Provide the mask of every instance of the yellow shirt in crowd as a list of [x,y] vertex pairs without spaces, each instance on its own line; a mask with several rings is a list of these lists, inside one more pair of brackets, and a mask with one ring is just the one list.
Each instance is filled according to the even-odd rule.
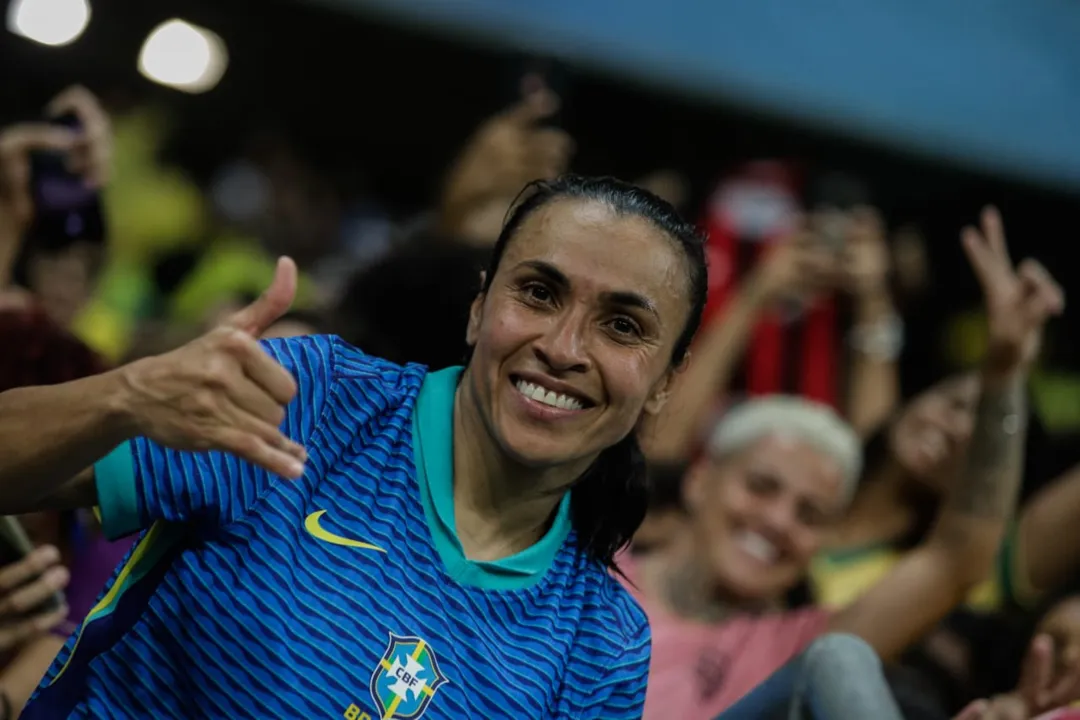
[[[837,549],[820,553],[811,564],[809,579],[813,596],[817,604],[828,609],[839,609],[849,606],[889,573],[901,559],[904,552],[887,543],[861,547]],[[982,613],[993,612],[1013,603],[1028,607],[1038,599],[1037,594],[1026,582],[1022,573],[1015,571],[1019,564],[1016,556],[1018,545],[1015,541],[1016,532],[1014,526],[1007,534],[1000,550],[993,575],[971,591],[967,599],[966,608]]]

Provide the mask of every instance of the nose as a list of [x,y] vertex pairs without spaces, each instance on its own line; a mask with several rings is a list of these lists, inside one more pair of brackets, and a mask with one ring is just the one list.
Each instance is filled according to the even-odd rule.
[[534,342],[533,349],[535,356],[551,370],[559,372],[584,372],[588,370],[590,361],[586,345],[586,320],[573,313],[565,313],[554,322],[547,331]]
[[775,498],[760,509],[760,516],[763,521],[764,529],[768,534],[770,540],[778,543],[784,540],[788,535],[796,522],[796,509],[793,502],[785,498]]

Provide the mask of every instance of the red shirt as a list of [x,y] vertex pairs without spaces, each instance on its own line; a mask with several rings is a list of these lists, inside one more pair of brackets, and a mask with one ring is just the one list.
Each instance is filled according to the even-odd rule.
[[[793,230],[800,211],[796,174],[789,164],[779,161],[756,161],[747,164],[721,183],[710,200],[704,221],[708,236],[709,292],[703,322],[707,322],[724,308],[746,273]],[[732,388],[753,395],[780,393],[799,395],[834,406],[839,402],[839,371],[838,320],[835,298],[824,295],[807,308],[795,307],[771,311],[756,324],[748,343],[745,360]]]

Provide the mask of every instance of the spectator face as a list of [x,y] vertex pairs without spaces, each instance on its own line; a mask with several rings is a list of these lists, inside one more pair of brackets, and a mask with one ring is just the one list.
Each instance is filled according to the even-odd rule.
[[919,395],[902,410],[890,431],[890,450],[894,459],[912,479],[937,492],[944,490],[947,484],[958,472],[972,432],[974,409],[979,394],[979,382],[976,374],[967,374],[947,379]]
[[53,253],[40,253],[30,259],[27,271],[27,279],[32,292],[53,321],[62,327],[69,327],[89,300],[93,292],[101,251],[99,247],[87,242],[76,242],[64,250]]
[[693,465],[687,477],[686,498],[696,545],[704,568],[733,596],[741,600],[766,602],[780,598],[804,576],[811,560],[821,547],[824,531],[840,516],[844,505],[844,478],[839,464],[812,445],[796,438],[773,435],[757,440],[743,450],[721,458],[706,458]]

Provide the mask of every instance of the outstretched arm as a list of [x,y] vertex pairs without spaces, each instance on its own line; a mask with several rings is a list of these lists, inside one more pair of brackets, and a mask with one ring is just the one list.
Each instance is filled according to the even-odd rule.
[[266,293],[219,328],[167,355],[145,359],[111,372],[55,386],[11,389],[0,396],[0,514],[13,514],[48,506],[74,506],[94,504],[92,476],[86,469],[120,443],[135,436],[145,436],[164,446],[184,450],[223,450],[285,477],[301,475],[304,449],[284,436],[280,429],[285,407],[297,392],[294,378],[261,349],[255,337],[289,308],[295,291],[296,269],[291,260],[281,260],[275,280]]
[[1010,378],[986,385],[978,406],[976,424],[965,468],[928,541],[905,556],[892,572],[850,607],[834,616],[833,629],[856,633],[871,643],[885,660],[892,659],[965,599],[968,590],[983,579],[991,566],[1015,503],[1021,476],[1023,452],[1022,422],[1025,396],[1021,378]]
[[41,151],[65,153],[71,167],[82,176],[89,187],[101,188],[107,179],[111,155],[111,135],[108,116],[93,95],[84,88],[76,86],[67,89],[52,100],[47,110],[50,117],[72,113],[78,118],[82,129],[78,132],[44,122],[16,124],[0,130],[0,292],[6,289],[25,234],[33,218],[34,210],[31,194],[31,153]]
[[646,420],[639,434],[643,449],[652,462],[678,462],[686,460],[691,453],[695,437],[718,399],[727,388],[736,366],[743,355],[747,341],[765,303],[765,294],[759,284],[751,280],[742,286],[733,300],[705,328],[701,338],[694,346],[692,358],[685,371],[676,378],[671,397],[660,414]]
[[835,283],[835,257],[833,252],[808,231],[800,230],[777,247],[761,260],[752,273],[741,285],[732,301],[698,334],[687,369],[676,378],[671,398],[659,415],[649,418],[639,432],[639,438],[649,461],[677,463],[687,460],[692,451],[695,438],[728,385],[758,320],[781,299],[805,297],[827,289]]
[[963,600],[969,590],[990,572],[1007,525],[1014,511],[1023,465],[1024,424],[1026,415],[1024,386],[1030,366],[1037,354],[1043,325],[1049,316],[1060,312],[1064,302],[1059,288],[1041,266],[1027,261],[1014,272],[996,210],[984,212],[982,237],[975,230],[965,230],[964,247],[982,286],[988,315],[990,344],[982,375],[983,387],[965,467],[940,511],[934,528],[924,543],[906,555],[894,570],[857,602],[833,618],[833,629],[860,634],[887,660],[897,656]]
[[1017,565],[1013,567],[1014,587],[1021,598],[1026,594],[1030,597],[1056,588],[1071,578],[1080,565],[1080,465],[1072,468],[1049,485],[1040,490],[1023,508],[1016,532],[1017,547],[1014,556]]
[[874,208],[862,207],[854,210],[843,256],[843,281],[853,300],[854,325],[849,332],[849,342],[852,351],[845,415],[860,437],[866,438],[875,433],[896,409],[899,396],[899,377],[897,361],[902,344],[902,324],[896,312],[888,283],[890,261],[884,223]]
[[133,422],[123,410],[118,370],[55,386],[18,388],[0,394],[0,444],[5,450],[0,456],[0,514],[16,514],[52,505],[47,499],[67,484],[67,497],[78,505],[93,504],[92,475],[83,471],[109,452],[114,447],[135,434]]

